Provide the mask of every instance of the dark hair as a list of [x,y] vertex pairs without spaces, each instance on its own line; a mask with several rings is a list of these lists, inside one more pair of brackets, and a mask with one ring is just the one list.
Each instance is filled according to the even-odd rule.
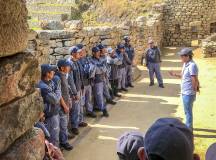
[[149,155],[148,156],[149,160],[164,160],[164,159],[157,155],[151,154]]

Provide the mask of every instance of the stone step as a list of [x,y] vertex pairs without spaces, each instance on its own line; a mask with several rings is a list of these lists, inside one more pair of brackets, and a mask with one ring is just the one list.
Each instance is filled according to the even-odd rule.
[[33,3],[35,4],[29,4],[27,7],[30,12],[33,11],[41,12],[43,11],[56,12],[60,12],[64,13],[71,14],[72,8],[73,10],[73,5],[69,5],[68,3],[68,5],[54,4],[46,3],[48,4],[39,4]]
[[53,12],[39,12],[31,11],[33,12],[29,12],[29,16],[30,14],[31,18],[41,20],[39,21],[44,20],[50,20],[63,21],[68,20],[70,17],[70,15],[65,13],[55,12],[57,13]]

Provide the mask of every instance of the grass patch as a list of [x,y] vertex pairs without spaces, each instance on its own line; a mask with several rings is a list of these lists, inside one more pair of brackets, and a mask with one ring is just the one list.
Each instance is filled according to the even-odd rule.
[[54,15],[67,14],[66,12],[56,12],[42,11],[29,11],[29,13],[38,14],[47,14]]

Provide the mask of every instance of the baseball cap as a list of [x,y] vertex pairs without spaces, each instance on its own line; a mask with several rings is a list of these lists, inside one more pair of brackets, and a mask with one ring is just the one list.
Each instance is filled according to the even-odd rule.
[[76,47],[80,49],[83,49],[84,47],[84,45],[80,43],[81,44],[77,44]]
[[185,55],[192,55],[193,54],[193,50],[190,48],[183,48],[179,53],[178,51],[178,55],[182,56]]
[[193,134],[191,130],[184,124],[179,120],[174,118],[161,118],[156,121],[148,130],[145,136],[144,141],[144,148],[145,148],[148,155],[157,155],[164,159],[165,160],[193,160],[193,153],[194,149],[193,138]]
[[57,64],[57,65],[59,68],[62,67],[71,66],[71,65],[70,61],[69,61],[65,59],[60,59]]
[[119,49],[124,49],[125,48],[124,44],[120,44],[116,47]]
[[123,40],[124,39],[126,41],[130,41],[130,37],[128,36],[124,36]]
[[92,50],[93,53],[99,52],[101,50],[97,47],[93,47]]
[[206,160],[216,160],[216,143],[212,144],[208,149],[206,155]]
[[107,50],[108,54],[110,54],[114,51],[113,50],[110,46]]
[[52,71],[57,71],[57,66],[48,64],[42,64],[41,67],[41,73],[44,74],[45,74]]
[[77,53],[81,51],[81,49],[80,49],[76,46],[72,46],[74,47],[69,48],[69,52],[71,55],[75,53]]
[[126,133],[122,135],[119,139],[117,143],[117,153],[119,153],[125,157],[125,160],[137,160],[139,159],[137,153],[139,148],[144,146],[144,136],[139,132],[126,132]]
[[105,46],[104,45],[100,43],[100,44],[97,45],[97,47],[101,50],[105,48]]

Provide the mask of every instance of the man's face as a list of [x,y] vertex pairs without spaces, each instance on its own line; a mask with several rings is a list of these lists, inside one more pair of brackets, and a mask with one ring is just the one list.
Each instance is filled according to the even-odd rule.
[[104,47],[101,51],[101,56],[105,56],[107,52],[107,49],[105,48]]
[[100,51],[99,51],[95,53],[94,52],[94,57],[98,59],[99,59],[101,55]]
[[70,72],[71,67],[69,66],[63,66],[65,67],[61,67],[61,71],[66,74]]
[[110,56],[113,57],[115,56],[115,52],[113,50],[111,54],[110,52]]
[[150,42],[152,43],[149,43],[149,47],[152,48],[154,47],[154,42]]
[[122,47],[120,50],[121,53],[124,53],[125,51],[124,47],[123,49]]
[[48,80],[52,80],[54,76],[55,72],[53,71],[49,71],[51,72],[47,72],[47,76]]
[[76,52],[78,53],[73,53],[72,58],[76,60],[79,60],[80,58],[80,52]]
[[183,56],[179,56],[181,57],[181,61],[184,63],[188,62],[189,60],[189,56],[185,55],[181,55]]
[[84,48],[82,49],[81,58],[86,57],[86,50]]

